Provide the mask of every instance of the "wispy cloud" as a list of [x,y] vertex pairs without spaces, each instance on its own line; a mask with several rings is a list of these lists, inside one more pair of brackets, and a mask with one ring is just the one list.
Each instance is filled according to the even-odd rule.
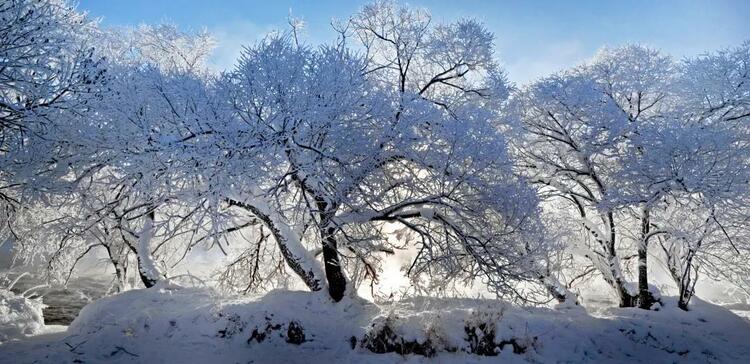
[[513,49],[509,49],[505,52],[500,48],[500,56],[510,79],[518,84],[523,84],[558,71],[573,67],[589,59],[594,55],[595,51],[586,48],[582,42],[574,40],[567,40],[523,50]]
[[249,21],[242,21],[238,22],[232,22],[209,28],[209,32],[214,36],[217,42],[216,48],[209,59],[209,66],[217,71],[228,70],[234,66],[242,51],[244,46],[250,46],[261,39],[275,28],[268,26],[261,26]]

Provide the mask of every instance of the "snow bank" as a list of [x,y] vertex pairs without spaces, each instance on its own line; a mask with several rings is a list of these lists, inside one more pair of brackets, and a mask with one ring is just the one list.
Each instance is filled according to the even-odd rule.
[[0,289],[0,344],[13,340],[38,333],[44,328],[44,319],[42,314],[42,310],[44,306],[40,300],[33,299],[29,299],[5,289]]
[[750,321],[744,320],[726,309],[695,299],[689,313],[676,308],[676,298],[660,297],[665,305],[658,311],[648,311],[635,308],[602,308],[594,315],[580,307],[536,308],[525,308],[484,300],[445,300],[424,298],[408,300],[395,305],[380,322],[390,320],[393,332],[407,340],[431,341],[438,350],[471,352],[487,355],[493,351],[505,359],[547,363],[594,362],[705,363],[747,363],[750,356],[750,344],[746,339],[750,333]]
[[101,299],[85,307],[70,327],[65,341],[73,346],[80,344],[75,351],[86,358],[86,362],[182,362],[187,363],[224,362],[246,362],[254,358],[267,358],[259,362],[292,362],[309,363],[309,355],[333,360],[352,354],[351,337],[361,337],[369,319],[379,312],[377,306],[360,299],[345,299],[336,305],[323,293],[313,293],[297,291],[274,291],[260,298],[220,299],[218,294],[209,289],[179,287],[162,284],[151,289],[129,291],[118,295]]
[[417,298],[381,307],[363,300],[347,298],[335,305],[324,294],[292,291],[275,291],[258,298],[222,298],[209,289],[183,288],[164,284],[150,289],[136,290],[101,299],[85,307],[70,327],[65,338],[45,343],[22,343],[0,346],[0,363],[24,363],[38,361],[102,363],[153,362],[206,363],[214,362],[299,363],[338,362],[377,363],[408,362],[534,362],[646,362],[743,363],[750,357],[750,324],[727,310],[695,299],[693,311],[687,312],[674,308],[675,301],[663,297],[664,306],[660,311],[608,308],[591,314],[583,308],[525,309],[492,300]]

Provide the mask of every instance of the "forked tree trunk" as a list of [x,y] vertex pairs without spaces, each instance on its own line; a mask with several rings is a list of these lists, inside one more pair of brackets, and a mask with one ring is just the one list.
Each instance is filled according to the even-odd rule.
[[[618,298],[618,303],[619,307],[634,307],[637,302],[637,296],[629,291],[626,285],[627,283],[620,269],[620,261],[617,253],[615,244],[616,240],[616,233],[613,214],[610,210],[606,215],[599,215],[609,226],[608,238],[589,221],[582,205],[578,204],[580,215],[583,220],[583,226],[591,235],[598,244],[601,249],[600,257],[604,262],[598,260],[598,258],[590,257],[599,271],[601,272],[606,282],[615,292]],[[606,263],[606,267],[602,266],[602,263]]]
[[678,281],[679,287],[678,307],[684,311],[688,311],[688,304],[694,294],[694,288],[698,277],[693,277],[693,274],[697,275],[697,270],[693,269],[692,265],[695,254],[695,250],[690,250],[686,259],[685,270]]
[[[332,220],[338,207],[333,203],[326,199],[325,194],[312,187],[305,178],[301,178],[299,174],[294,173],[290,176],[298,183],[302,190],[313,198],[317,211],[309,211],[314,215],[318,215],[318,230],[322,246],[325,273],[330,297],[336,302],[340,301],[346,292],[347,280],[342,268],[338,253],[336,237],[336,227],[333,225]],[[292,152],[293,148],[289,148],[286,152],[290,162],[295,169],[297,168],[296,157]],[[284,145],[290,143],[290,139],[284,139]]]
[[[118,253],[112,250],[117,248],[111,246],[108,244],[103,244],[108,254],[110,261],[114,267],[117,286],[116,285],[117,292],[123,292],[127,287],[127,265],[126,267],[127,254],[123,254],[123,247],[119,247],[120,252]],[[107,236],[113,241],[113,236],[109,235],[109,230],[105,228],[105,232],[107,232]]]

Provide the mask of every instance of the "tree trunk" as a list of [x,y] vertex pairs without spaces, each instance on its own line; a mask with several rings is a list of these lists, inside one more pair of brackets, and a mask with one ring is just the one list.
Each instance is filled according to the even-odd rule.
[[[690,271],[689,269],[684,272],[680,271],[673,260],[668,259],[668,270],[674,282],[678,287],[678,307],[684,311],[688,311],[688,304],[692,296],[692,292],[689,288],[691,279],[689,275]],[[680,259],[675,257],[669,257],[673,259]]]
[[642,309],[650,309],[655,302],[652,294],[649,289],[648,285],[647,262],[647,248],[639,246],[638,253],[638,286],[639,290],[638,297],[638,307]]
[[[328,285],[329,295],[335,302],[339,302],[343,297],[346,291],[347,280],[340,263],[337,247],[337,243],[335,235],[337,229],[332,225],[332,220],[336,213],[338,206],[326,198],[325,193],[313,187],[303,178],[296,172],[290,175],[299,185],[303,191],[313,197],[317,211],[310,211],[311,215],[318,215],[318,228],[322,245],[325,274]],[[287,148],[286,153],[292,166],[297,169],[298,164],[295,156],[293,152],[294,148]],[[284,139],[284,144],[288,145],[290,139]]]
[[679,298],[678,301],[678,308],[682,309],[684,311],[688,311],[688,308],[689,298],[687,298],[681,293]]
[[[605,280],[615,292],[618,298],[618,303],[619,307],[634,307],[637,302],[637,296],[629,291],[626,285],[626,282],[620,268],[620,261],[617,254],[615,242],[617,237],[614,221],[614,214],[609,210],[606,215],[600,215],[601,219],[608,225],[609,231],[608,238],[604,236],[605,232],[600,232],[587,218],[586,214],[582,206],[579,204],[579,210],[583,223],[584,229],[588,231],[596,241],[601,249],[601,253],[596,252],[604,262],[598,260],[599,258],[589,257],[603,276]],[[606,262],[606,267],[601,265]]]
[[338,302],[342,299],[346,290],[346,278],[344,274],[340,263],[335,236],[335,229],[331,227],[325,227],[320,230],[323,237],[323,254],[326,276],[328,283],[330,297],[335,301]]
[[[114,247],[110,246],[111,242],[115,241],[116,237],[109,234],[109,230],[105,228],[104,230],[107,234],[110,240],[107,244],[103,244],[107,252],[109,258],[114,268],[117,285],[117,292],[123,292],[127,287],[127,268],[126,264],[127,258],[127,254],[123,251],[124,247]],[[117,248],[121,252],[115,253],[113,249]]]
[[550,296],[551,296],[561,304],[566,303],[571,303],[575,305],[579,304],[577,295],[572,292],[555,278],[546,273],[539,276],[539,280]]
[[637,301],[637,297],[627,289],[626,282],[622,274],[620,267],[620,261],[616,251],[616,233],[614,221],[614,215],[611,210],[607,214],[607,221],[609,222],[610,234],[607,249],[610,269],[613,276],[613,283],[619,297],[619,307],[635,307]]
[[616,288],[618,292],[619,300],[619,307],[627,308],[628,307],[635,307],[638,301],[637,295],[633,295],[629,290],[627,290],[622,281],[618,281]]
[[138,266],[139,275],[145,287],[148,288],[153,287],[157,282],[161,281],[164,277],[163,273],[160,272],[154,260],[151,250],[151,243],[154,233],[154,225],[155,213],[153,208],[150,208],[145,217],[144,225],[138,236],[138,243],[135,250]]
[[319,231],[322,239],[324,264],[329,291],[329,295],[335,302],[339,302],[343,297],[346,291],[347,281],[340,262],[335,234],[336,230],[332,224],[332,220],[335,214],[335,209],[328,210],[329,205],[323,198],[316,198],[316,204],[320,213]]
[[649,310],[656,301],[654,298],[652,293],[649,289],[647,266],[648,250],[648,235],[650,231],[650,223],[649,210],[644,207],[641,219],[641,238],[638,247],[638,286],[639,290],[638,297],[638,308]]
[[265,204],[254,204],[242,202],[226,198],[226,202],[231,206],[236,206],[246,210],[262,221],[271,232],[286,263],[300,278],[307,287],[312,291],[319,291],[323,288],[322,273],[316,263],[314,258],[308,255],[306,250],[297,239],[293,239],[293,235],[286,223],[280,220],[279,216],[268,209],[262,209]]
[[607,279],[607,281],[615,291],[618,297],[619,303],[618,302],[619,307],[635,307],[637,303],[638,299],[637,295],[633,293],[629,290],[626,282],[621,272],[619,263],[619,257],[616,255],[610,255],[608,258],[608,263],[612,277],[611,281]]
[[688,306],[689,302],[694,294],[694,289],[697,278],[692,277],[693,271],[697,276],[697,270],[692,270],[692,262],[694,254],[694,250],[690,250],[686,259],[686,268],[679,282],[680,289],[679,290],[678,307],[684,311],[688,311]]
[[127,287],[127,269],[123,262],[112,261],[115,269],[116,278],[118,283],[117,292],[124,292]]
[[144,265],[142,259],[139,255],[137,258],[138,264],[139,277],[140,277],[142,283],[144,284],[145,288],[150,288],[156,285],[159,280],[157,277],[156,279],[149,273],[148,273],[147,269],[143,267]]

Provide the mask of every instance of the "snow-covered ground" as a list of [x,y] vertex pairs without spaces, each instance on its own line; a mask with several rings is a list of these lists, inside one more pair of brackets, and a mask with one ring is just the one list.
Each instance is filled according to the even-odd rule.
[[44,306],[40,300],[30,299],[6,289],[0,288],[0,344],[12,340],[26,336],[41,333],[44,327],[44,320],[42,310]]
[[[297,291],[275,291],[258,298],[224,298],[211,290],[164,285],[157,288],[131,291],[98,300],[86,306],[66,332],[61,327],[43,328],[34,336],[0,346],[0,363],[130,363],[293,363],[346,362],[369,363],[414,362],[496,362],[501,358],[503,362],[572,363],[584,362],[713,363],[747,363],[750,359],[750,322],[722,307],[694,299],[692,312],[685,312],[673,307],[669,298],[665,298],[666,307],[657,312],[637,309],[601,308],[588,311],[582,307],[538,308],[521,308],[493,300],[414,298],[389,305],[377,305],[361,299],[349,298],[335,305],[324,295]],[[430,358],[415,354],[401,355],[397,353],[376,354],[368,350],[426,353]],[[470,352],[496,353],[499,357],[481,356]]]

